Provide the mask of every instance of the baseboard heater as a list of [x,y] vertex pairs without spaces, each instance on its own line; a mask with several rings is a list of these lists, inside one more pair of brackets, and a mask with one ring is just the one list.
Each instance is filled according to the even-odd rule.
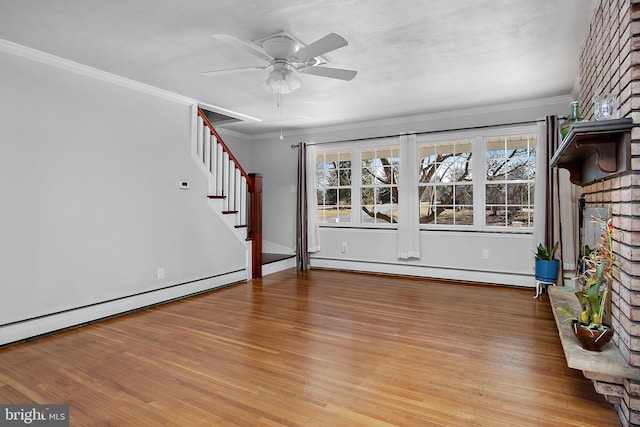
[[22,320],[6,324],[0,326],[0,347],[67,329],[152,306],[191,296],[196,294],[246,281],[247,277],[247,269],[242,269],[236,271],[157,289],[84,306]]

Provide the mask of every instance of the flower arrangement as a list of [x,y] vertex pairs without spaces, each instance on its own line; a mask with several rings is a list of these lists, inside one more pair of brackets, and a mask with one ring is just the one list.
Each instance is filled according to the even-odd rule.
[[581,312],[579,316],[566,307],[558,307],[557,310],[569,316],[569,320],[574,320],[581,326],[593,330],[601,330],[608,329],[607,325],[603,325],[603,318],[607,296],[610,291],[612,279],[612,271],[615,258],[612,247],[614,230],[611,220],[605,221],[598,218],[592,217],[593,222],[602,224],[604,230],[601,241],[582,258],[584,268],[582,274],[576,278],[582,285],[580,289],[569,287],[562,288],[564,292],[570,292],[575,294],[581,306]]

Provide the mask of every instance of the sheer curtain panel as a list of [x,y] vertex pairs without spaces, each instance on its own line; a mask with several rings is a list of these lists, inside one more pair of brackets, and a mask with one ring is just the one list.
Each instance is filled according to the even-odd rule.
[[[420,227],[418,189],[418,164],[416,148],[416,134],[400,135],[400,178],[401,184],[398,189],[398,210],[397,255],[398,259],[420,258],[421,254],[420,247]],[[413,183],[408,186],[407,183]]]

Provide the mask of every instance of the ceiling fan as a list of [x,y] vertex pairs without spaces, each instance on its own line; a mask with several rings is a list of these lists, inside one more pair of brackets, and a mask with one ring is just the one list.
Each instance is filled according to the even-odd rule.
[[215,34],[213,37],[268,62],[265,65],[209,71],[201,74],[208,76],[259,70],[271,70],[266,81],[266,89],[271,92],[281,94],[289,93],[298,89],[302,83],[296,76],[295,72],[348,81],[356,77],[357,71],[326,67],[324,66],[327,62],[322,55],[348,45],[347,41],[341,36],[335,33],[331,33],[306,46],[296,40],[285,32],[281,32],[252,43],[241,40],[231,35]]

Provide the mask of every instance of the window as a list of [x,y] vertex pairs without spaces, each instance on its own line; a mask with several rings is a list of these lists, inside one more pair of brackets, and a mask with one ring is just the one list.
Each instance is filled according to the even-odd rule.
[[485,139],[485,169],[486,173],[485,184],[486,203],[485,210],[485,221],[487,226],[528,227],[533,227],[534,183],[535,179],[536,141],[536,135],[520,135]]
[[473,180],[472,141],[468,140],[463,141],[437,142],[422,144],[418,145],[419,175],[418,190],[420,218],[420,224],[473,225]]
[[[400,149],[398,136],[375,141],[380,145],[372,146],[372,141],[357,141],[336,147],[318,148],[316,165],[318,213],[319,221],[325,224],[346,224],[363,227],[378,227],[393,226],[398,223],[399,206],[419,213],[419,224],[424,229],[454,229],[531,231],[533,226],[534,190],[536,166],[536,142],[535,127],[524,127],[469,130],[455,134],[446,132],[417,135],[415,145],[410,145],[412,152],[407,154],[412,166],[418,168],[418,182],[403,182],[400,166]],[[401,185],[413,185],[418,187],[418,196],[399,205],[398,194]]]
[[318,215],[319,222],[324,223],[347,223],[351,222],[351,187],[352,183],[351,154],[350,150],[337,152],[317,153],[316,158],[316,181],[317,193]]
[[399,164],[399,146],[386,147],[366,148],[361,150],[361,181],[360,190],[361,212],[361,223],[398,223],[398,186]]

